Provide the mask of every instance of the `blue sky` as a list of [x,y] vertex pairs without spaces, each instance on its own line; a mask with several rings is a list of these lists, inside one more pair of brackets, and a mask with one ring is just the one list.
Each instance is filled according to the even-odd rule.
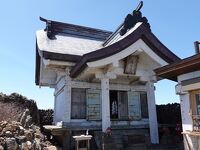
[[[36,86],[34,81],[35,71],[35,31],[45,27],[44,23],[39,20],[39,16],[49,19],[75,24],[114,31],[123,20],[127,14],[132,12],[140,1],[136,0],[67,0],[41,0],[28,1],[26,0],[2,0],[0,7],[0,16],[1,20],[0,27],[0,92],[7,94],[14,92],[19,93],[31,99],[36,100],[39,108],[53,108],[53,89],[47,88],[40,88]],[[196,40],[200,40],[200,29],[199,22],[200,14],[199,10],[200,2],[199,0],[188,1],[180,0],[169,0],[165,1],[157,0],[150,1],[148,0],[144,0],[144,6],[142,10],[143,15],[147,17],[150,23],[152,31],[165,45],[177,55],[182,58],[190,56],[194,54],[193,42]],[[177,83],[166,80],[157,82],[156,87],[156,100],[157,104],[179,102],[179,98],[175,94],[174,86]]]

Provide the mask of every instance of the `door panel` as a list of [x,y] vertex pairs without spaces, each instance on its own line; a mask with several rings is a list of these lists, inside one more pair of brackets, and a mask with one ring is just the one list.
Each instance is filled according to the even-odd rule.
[[148,118],[148,106],[147,97],[147,93],[145,92],[140,92],[140,96],[141,110],[141,117],[144,118]]
[[127,93],[128,92],[120,91],[118,93],[118,102],[119,110],[118,115],[119,113],[119,119],[128,119],[128,98]]
[[91,89],[87,89],[87,119],[90,120],[101,120],[101,97],[100,90]]
[[129,119],[136,120],[140,120],[141,118],[141,109],[140,98],[140,94],[139,92],[129,91],[128,94],[128,107],[129,115]]
[[71,118],[74,119],[85,119],[86,117],[86,93],[85,89],[83,89],[73,88],[72,91],[72,95],[71,110]]

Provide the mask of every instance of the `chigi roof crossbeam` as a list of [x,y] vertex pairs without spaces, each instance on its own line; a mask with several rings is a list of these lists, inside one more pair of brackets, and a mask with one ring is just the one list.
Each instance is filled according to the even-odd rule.
[[94,28],[86,27],[78,25],[77,25],[66,23],[59,22],[45,19],[45,18],[40,17],[40,20],[44,22],[46,22],[46,28],[43,30],[47,32],[47,34],[48,38],[52,40],[55,39],[55,35],[58,34],[68,34],[72,35],[85,37],[87,38],[91,38],[97,40],[103,40],[103,41],[107,39],[112,32],[104,30]]

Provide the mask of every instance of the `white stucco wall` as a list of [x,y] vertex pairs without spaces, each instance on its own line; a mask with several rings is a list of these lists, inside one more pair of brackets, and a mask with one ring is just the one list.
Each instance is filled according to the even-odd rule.
[[65,97],[64,90],[61,90],[60,93],[55,96],[55,114],[54,118],[55,122],[59,122],[64,120],[63,119],[62,117],[64,116],[64,111],[63,107],[65,104],[65,100],[64,95]]
[[192,79],[200,77],[200,71],[195,71],[193,72],[192,72],[178,76],[178,84],[176,87],[176,93],[179,94],[180,98],[181,112],[182,122],[182,126],[184,134],[183,133],[184,139],[184,145],[185,149],[199,150],[200,149],[199,145],[200,141],[200,137],[194,134],[194,135],[189,131],[193,131],[193,124],[191,114],[192,113],[190,109],[190,98],[189,91],[194,90],[200,89],[200,82],[188,84],[183,86],[181,83],[183,81]]
[[192,131],[192,120],[190,114],[189,116],[190,111],[190,107],[189,94],[188,93],[180,95],[180,103],[181,109],[182,125],[183,131],[189,130]]
[[183,131],[189,130],[192,131],[192,119],[189,113],[190,113],[190,97],[188,92],[191,90],[193,90],[200,89],[199,83],[195,83],[183,86],[182,87],[181,82],[187,80],[195,78],[200,77],[200,71],[196,71],[192,72],[180,75],[179,77],[178,75],[178,86],[176,88],[176,93],[179,94],[180,98],[181,111],[182,123]]

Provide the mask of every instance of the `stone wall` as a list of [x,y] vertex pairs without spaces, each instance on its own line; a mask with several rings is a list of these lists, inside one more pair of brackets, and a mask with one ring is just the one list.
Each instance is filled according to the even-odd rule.
[[52,109],[42,110],[44,109],[39,109],[40,122],[40,126],[47,125],[52,125],[53,119],[53,110]]
[[171,104],[166,104],[160,105],[156,105],[157,113],[157,117],[159,125],[160,124],[171,124],[175,125],[177,124],[181,124],[181,115],[180,104],[178,103],[173,103]]
[[6,95],[2,93],[0,93],[0,121],[19,121],[20,118],[27,108],[30,112],[30,116],[32,117],[32,122],[35,124],[39,125],[39,112],[35,101],[33,100],[31,100],[21,95],[16,93],[12,93],[11,95]]

